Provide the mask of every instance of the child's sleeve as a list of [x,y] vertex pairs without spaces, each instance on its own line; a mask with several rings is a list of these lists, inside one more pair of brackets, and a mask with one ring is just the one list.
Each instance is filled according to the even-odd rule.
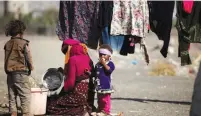
[[111,69],[107,70],[107,73],[111,73],[110,74],[115,70],[115,66],[113,62],[110,61],[108,64],[108,65],[110,68]]

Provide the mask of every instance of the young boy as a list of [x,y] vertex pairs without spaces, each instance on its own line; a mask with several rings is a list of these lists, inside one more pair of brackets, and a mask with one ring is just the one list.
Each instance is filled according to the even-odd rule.
[[23,34],[26,28],[25,24],[22,22],[18,20],[13,20],[8,23],[6,27],[5,34],[7,36],[11,36],[11,39],[4,45],[5,55],[4,68],[7,75],[8,94],[9,96],[9,111],[11,114],[11,116],[17,116],[17,103],[16,99],[18,95],[20,97],[21,107],[22,112],[23,116],[27,116],[31,114],[29,114],[30,96],[30,89],[31,89],[28,76],[30,75],[32,70],[33,70],[32,59],[29,47],[29,41],[24,39],[23,38]]

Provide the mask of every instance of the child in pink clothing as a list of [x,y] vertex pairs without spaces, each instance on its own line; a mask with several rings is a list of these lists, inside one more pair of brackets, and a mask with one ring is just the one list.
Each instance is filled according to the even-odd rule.
[[111,60],[111,56],[113,51],[109,45],[103,44],[105,45],[100,46],[99,53],[99,61],[96,65],[95,67],[96,73],[96,84],[97,82],[96,89],[98,101],[98,107],[99,113],[96,115],[101,116],[106,116],[110,114],[111,105],[111,101],[110,97],[112,92],[111,79],[111,75],[115,68],[114,64]]

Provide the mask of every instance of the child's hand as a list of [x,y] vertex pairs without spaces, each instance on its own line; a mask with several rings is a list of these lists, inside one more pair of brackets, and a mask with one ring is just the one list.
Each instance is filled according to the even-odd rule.
[[102,65],[106,64],[105,58],[100,58],[99,61]]

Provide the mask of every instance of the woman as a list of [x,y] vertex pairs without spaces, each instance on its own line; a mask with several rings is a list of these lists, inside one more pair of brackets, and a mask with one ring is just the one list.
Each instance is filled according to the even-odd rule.
[[[64,83],[64,88],[60,95],[54,100],[50,100],[47,106],[47,110],[48,114],[54,115],[58,115],[77,116],[82,116],[91,113],[91,107],[90,107],[88,102],[89,84],[89,74],[84,72],[90,71],[94,68],[89,64],[91,64],[91,60],[87,53],[86,47],[78,42],[74,42],[74,43],[69,45],[66,53],[65,66],[64,70],[66,78],[66,79]],[[68,56],[69,54],[69,58],[68,60]]]

